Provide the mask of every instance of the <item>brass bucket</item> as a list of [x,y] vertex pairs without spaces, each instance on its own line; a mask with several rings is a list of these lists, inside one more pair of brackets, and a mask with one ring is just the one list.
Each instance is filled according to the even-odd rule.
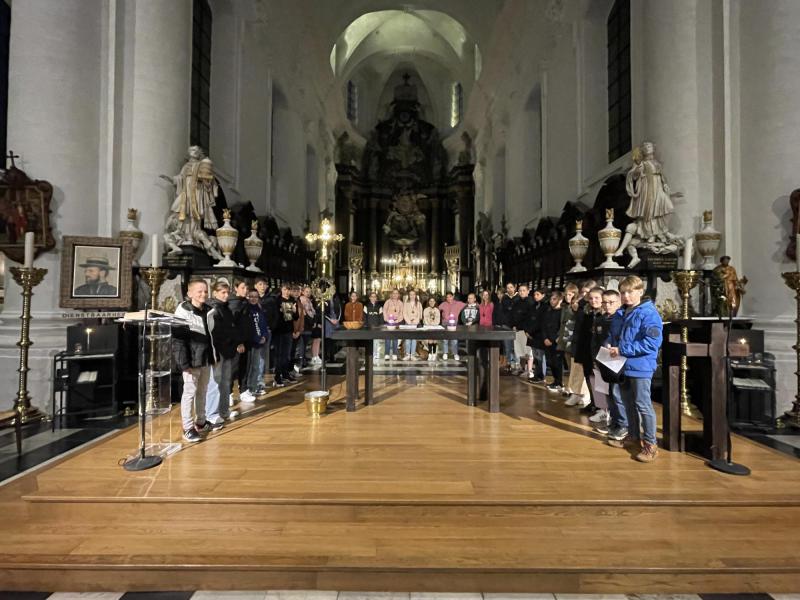
[[308,415],[313,418],[318,418],[326,412],[329,398],[330,395],[328,391],[321,390],[323,391],[312,391],[305,393],[305,403]]

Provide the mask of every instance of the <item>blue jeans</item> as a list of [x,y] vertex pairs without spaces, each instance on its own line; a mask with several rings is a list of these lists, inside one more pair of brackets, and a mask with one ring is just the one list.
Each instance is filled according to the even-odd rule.
[[230,414],[229,396],[231,392],[232,374],[234,363],[238,364],[238,354],[232,358],[222,358],[218,363],[211,365],[211,370],[206,395],[206,413],[207,419],[215,421],[218,416],[226,420]]
[[443,345],[442,352],[444,354],[451,354],[454,356],[458,354],[458,340],[442,340],[442,347]]
[[616,428],[628,428],[628,419],[626,409],[621,397],[619,384],[609,384],[608,408],[611,419],[611,427]]
[[621,385],[621,394],[629,421],[629,436],[634,439],[642,439],[649,444],[656,444],[656,414],[651,399],[651,378],[636,378],[627,376]]
[[396,338],[392,339],[385,339],[385,355],[398,355],[398,341]]
[[260,347],[252,347],[248,352],[248,368],[245,389],[249,390],[254,393],[258,389],[264,387],[264,372],[266,361],[268,354],[268,344],[265,344]]
[[535,377],[538,379],[544,379],[547,373],[547,364],[546,353],[544,349],[533,348],[534,370]]
[[405,354],[410,356],[414,356],[416,352],[417,340],[413,340],[409,339],[410,340],[405,340]]
[[509,364],[516,364],[518,360],[514,351],[514,340],[513,339],[509,340],[503,340],[503,351],[506,356],[507,360]]

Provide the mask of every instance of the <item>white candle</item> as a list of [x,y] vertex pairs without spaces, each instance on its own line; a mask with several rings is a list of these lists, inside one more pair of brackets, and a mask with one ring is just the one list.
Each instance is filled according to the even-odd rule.
[[159,237],[158,234],[153,234],[151,237],[151,267],[156,268],[160,267]]
[[800,272],[800,234],[796,234],[796,268],[797,272]]
[[25,232],[24,253],[24,268],[32,268],[33,264],[34,254],[34,232]]
[[692,246],[693,238],[689,237],[685,239],[684,252],[683,260],[684,270],[692,270]]

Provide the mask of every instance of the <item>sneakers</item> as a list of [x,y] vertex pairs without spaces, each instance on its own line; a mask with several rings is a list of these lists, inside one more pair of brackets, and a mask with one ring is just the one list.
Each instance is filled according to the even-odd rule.
[[211,431],[216,431],[220,430],[225,427],[224,426],[224,419],[223,421],[211,423],[210,427]]
[[212,425],[212,429],[214,425],[225,423],[224,422],[224,418],[218,415],[218,416],[211,418],[207,418],[207,422],[208,422]]
[[403,356],[402,360],[404,361],[408,361],[412,360],[412,356],[409,354],[407,354]]
[[387,354],[385,355],[384,356],[384,360],[386,361],[390,360],[390,356],[391,355]]
[[299,381],[300,377],[293,372],[289,372],[285,379],[287,379],[292,383]]
[[397,355],[393,354],[392,356],[391,354],[391,359],[392,361],[396,361],[398,359]]
[[276,376],[274,379],[272,386],[277,388],[279,387],[283,387],[286,385],[283,379],[283,378]]
[[296,363],[293,367],[293,370],[295,374],[299,374],[300,372],[300,366],[297,364]]
[[212,424],[207,420],[203,423],[202,427],[195,423],[195,428],[198,433],[202,435],[202,434],[206,434],[209,433],[212,429]]
[[572,393],[565,403],[565,406],[575,406],[581,404],[581,406],[584,402],[583,398],[580,394]]
[[653,462],[656,458],[658,454],[658,448],[656,444],[652,444],[647,442],[643,442],[641,450],[635,457],[636,460],[640,462],[647,463]]
[[638,438],[633,438],[629,435],[622,440],[617,440],[609,438],[607,442],[608,445],[615,448],[626,448],[624,449],[641,448],[641,443]]
[[235,410],[231,410],[228,416],[227,420],[230,421],[234,419],[239,416],[239,411]]
[[318,356],[314,356],[313,358],[312,356],[310,363],[312,366],[321,365],[322,361],[320,357]]
[[589,402],[580,407],[580,413],[585,414],[593,415],[600,410],[593,404],[590,399]]
[[618,441],[623,441],[628,435],[628,429],[623,427],[616,427],[609,431],[608,438]]
[[442,355],[442,359],[443,361],[447,361],[448,359],[448,355],[447,353],[443,353]]
[[610,417],[609,413],[603,409],[599,409],[595,414],[588,418],[591,423],[607,423]]
[[193,428],[183,432],[183,438],[186,442],[193,443],[202,441],[202,436]]
[[239,400],[242,403],[254,403],[256,400],[255,395],[249,390],[245,390],[244,392],[240,393]]
[[546,389],[550,392],[555,393],[559,393],[561,390],[561,386],[554,384],[550,384],[546,386]]
[[453,357],[453,358],[455,361],[459,361],[460,360],[460,356],[457,354],[456,353]]
[[593,427],[593,431],[602,435],[608,435],[610,431],[610,426],[606,424],[598,424]]

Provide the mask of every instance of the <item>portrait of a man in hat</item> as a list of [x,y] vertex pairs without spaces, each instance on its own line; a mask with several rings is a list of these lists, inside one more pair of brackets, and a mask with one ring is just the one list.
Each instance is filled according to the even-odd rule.
[[118,260],[110,260],[108,255],[97,251],[97,248],[85,247],[76,247],[76,266],[73,281],[73,297],[118,296],[116,275]]

